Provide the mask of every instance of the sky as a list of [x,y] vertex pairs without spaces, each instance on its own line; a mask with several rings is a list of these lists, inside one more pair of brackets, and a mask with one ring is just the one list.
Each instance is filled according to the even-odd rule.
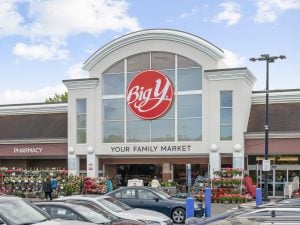
[[285,55],[288,59],[278,60],[270,64],[269,81],[270,89],[300,89],[300,0],[144,0],[0,0],[0,105],[44,102],[46,98],[51,97],[56,93],[63,93],[68,89],[63,85],[62,80],[88,77],[88,73],[82,70],[83,63],[97,50],[115,39],[131,32],[146,29],[173,29],[190,33],[198,36],[212,43],[223,50],[225,54],[224,60],[229,67],[246,67],[258,78],[252,90],[265,90],[266,75],[266,62],[250,62],[249,58],[258,57],[262,54],[269,54],[273,56]]

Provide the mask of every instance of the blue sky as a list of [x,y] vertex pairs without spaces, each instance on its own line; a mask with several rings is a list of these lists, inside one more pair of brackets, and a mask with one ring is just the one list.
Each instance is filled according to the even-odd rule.
[[265,62],[258,62],[252,63],[248,59],[252,57],[258,57],[262,54],[279,55],[283,54],[287,56],[287,60],[278,60],[270,66],[270,89],[289,89],[300,88],[300,0],[233,0],[229,1],[209,0],[130,0],[126,1],[102,0],[0,0],[0,104],[6,104],[42,102],[48,97],[66,90],[61,80],[88,77],[87,73],[81,70],[82,64],[91,54],[108,42],[127,33],[143,29],[152,29],[159,28],[180,30],[191,33],[207,40],[225,51],[226,63],[231,67],[248,67],[257,78],[254,90],[263,90],[265,86]]

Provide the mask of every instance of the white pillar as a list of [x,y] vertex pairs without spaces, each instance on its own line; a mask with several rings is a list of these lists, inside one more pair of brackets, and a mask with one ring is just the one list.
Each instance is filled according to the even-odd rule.
[[69,147],[68,154],[68,175],[79,175],[79,166],[80,168],[79,155],[78,157],[75,153],[75,151],[73,147]]
[[210,147],[209,159],[210,171],[210,178],[213,178],[213,173],[216,171],[220,171],[221,167],[220,169],[221,166],[220,153],[218,152],[218,148],[216,144],[212,144]]
[[99,168],[98,167],[98,158],[95,154],[94,152],[94,148],[90,146],[89,146],[87,150],[87,176],[90,177],[98,177]]
[[233,168],[240,169],[244,170],[244,151],[243,153],[242,148],[240,144],[235,144],[233,147]]

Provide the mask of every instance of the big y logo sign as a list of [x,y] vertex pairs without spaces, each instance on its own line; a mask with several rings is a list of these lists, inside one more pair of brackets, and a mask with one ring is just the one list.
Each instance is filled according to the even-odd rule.
[[170,106],[171,106],[174,94],[173,88],[171,82],[167,76],[162,73],[158,71],[152,70],[146,70],[136,75],[131,81],[128,86],[127,93],[127,102],[129,107],[134,114],[139,117],[143,119],[153,119],[157,118],[166,113]]

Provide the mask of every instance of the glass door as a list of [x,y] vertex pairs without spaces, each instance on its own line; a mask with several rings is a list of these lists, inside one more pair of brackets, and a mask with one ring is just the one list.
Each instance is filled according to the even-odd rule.
[[280,197],[284,197],[284,188],[285,184],[287,181],[287,169],[283,170],[279,169],[274,169],[274,176],[275,174],[273,181],[274,179],[273,187],[274,185],[273,196]]

